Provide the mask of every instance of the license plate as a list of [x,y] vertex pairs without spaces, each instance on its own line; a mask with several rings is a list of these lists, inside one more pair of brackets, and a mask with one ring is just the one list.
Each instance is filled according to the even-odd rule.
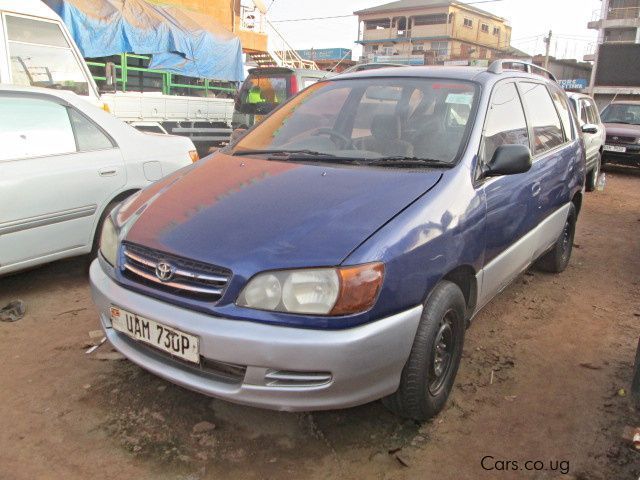
[[610,145],[605,145],[604,148],[605,151],[617,152],[621,153],[625,153],[626,151],[626,147],[622,146]]
[[195,336],[185,333],[174,328],[166,326],[153,320],[142,317],[117,307],[112,306],[110,310],[111,315],[112,327],[116,330],[136,340],[152,346],[181,359],[194,363],[200,363],[199,348],[199,338]]

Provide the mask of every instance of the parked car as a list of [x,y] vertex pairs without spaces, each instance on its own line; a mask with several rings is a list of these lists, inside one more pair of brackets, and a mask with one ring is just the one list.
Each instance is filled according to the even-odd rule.
[[499,60],[487,70],[473,67],[380,69],[340,76],[314,84],[274,112],[235,144],[141,192],[109,216],[102,231],[100,255],[90,268],[92,290],[102,327],[113,346],[138,365],[186,388],[239,403],[281,410],[312,410],[348,407],[380,399],[397,414],[423,421],[439,412],[450,394],[461,357],[466,326],[482,307],[534,262],[548,272],[562,272],[569,263],[586,174],[584,149],[567,96],[554,81],[530,73],[507,71]]
[[602,157],[606,136],[605,127],[600,117],[595,101],[587,95],[579,93],[569,93],[568,96],[575,111],[576,115],[585,145],[587,170],[586,191],[594,191],[597,185],[598,177],[600,173]]
[[245,80],[236,98],[235,107],[232,123],[233,128],[247,129],[262,120],[265,116],[287,100],[305,88],[324,78],[335,75],[327,71],[308,69],[296,69],[285,67],[262,67],[249,70],[249,75]]
[[625,165],[640,167],[640,101],[623,101],[614,101],[602,110],[602,119],[606,128],[606,142],[603,159],[604,163],[615,163]]
[[197,159],[195,148],[190,140],[182,137],[151,135],[140,132],[71,92],[29,87],[0,86],[0,189],[2,196],[0,203],[0,275],[59,259],[98,251],[96,233],[113,206],[139,190]]

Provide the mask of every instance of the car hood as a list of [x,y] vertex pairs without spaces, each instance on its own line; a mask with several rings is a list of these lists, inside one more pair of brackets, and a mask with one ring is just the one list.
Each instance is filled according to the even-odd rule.
[[438,183],[443,174],[436,170],[408,170],[293,163],[230,156],[218,153],[155,184],[122,206],[117,216],[118,223],[126,226],[125,240],[176,255],[250,274],[257,271],[281,268],[338,265],[351,252],[393,217]]
[[634,125],[614,123],[604,123],[607,135],[612,136],[638,137],[640,137],[640,125]]

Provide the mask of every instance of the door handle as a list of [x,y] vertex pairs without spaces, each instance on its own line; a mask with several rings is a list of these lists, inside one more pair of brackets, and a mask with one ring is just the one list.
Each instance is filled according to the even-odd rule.
[[114,176],[117,174],[117,170],[115,169],[101,169],[100,171],[99,169],[99,174],[101,177],[105,177]]
[[532,193],[534,197],[539,195],[541,191],[541,184],[539,183],[537,183],[532,186]]

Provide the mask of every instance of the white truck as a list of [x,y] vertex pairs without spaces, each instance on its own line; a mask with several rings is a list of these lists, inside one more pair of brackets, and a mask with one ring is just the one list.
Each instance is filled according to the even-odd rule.
[[234,103],[233,99],[223,98],[171,95],[155,93],[123,92],[100,94],[91,72],[64,23],[57,14],[40,0],[0,0],[0,83],[24,86],[34,86],[73,91],[114,114],[118,118],[133,124],[155,122],[161,124],[168,133],[190,137],[201,154],[206,153],[210,145],[230,138]]

